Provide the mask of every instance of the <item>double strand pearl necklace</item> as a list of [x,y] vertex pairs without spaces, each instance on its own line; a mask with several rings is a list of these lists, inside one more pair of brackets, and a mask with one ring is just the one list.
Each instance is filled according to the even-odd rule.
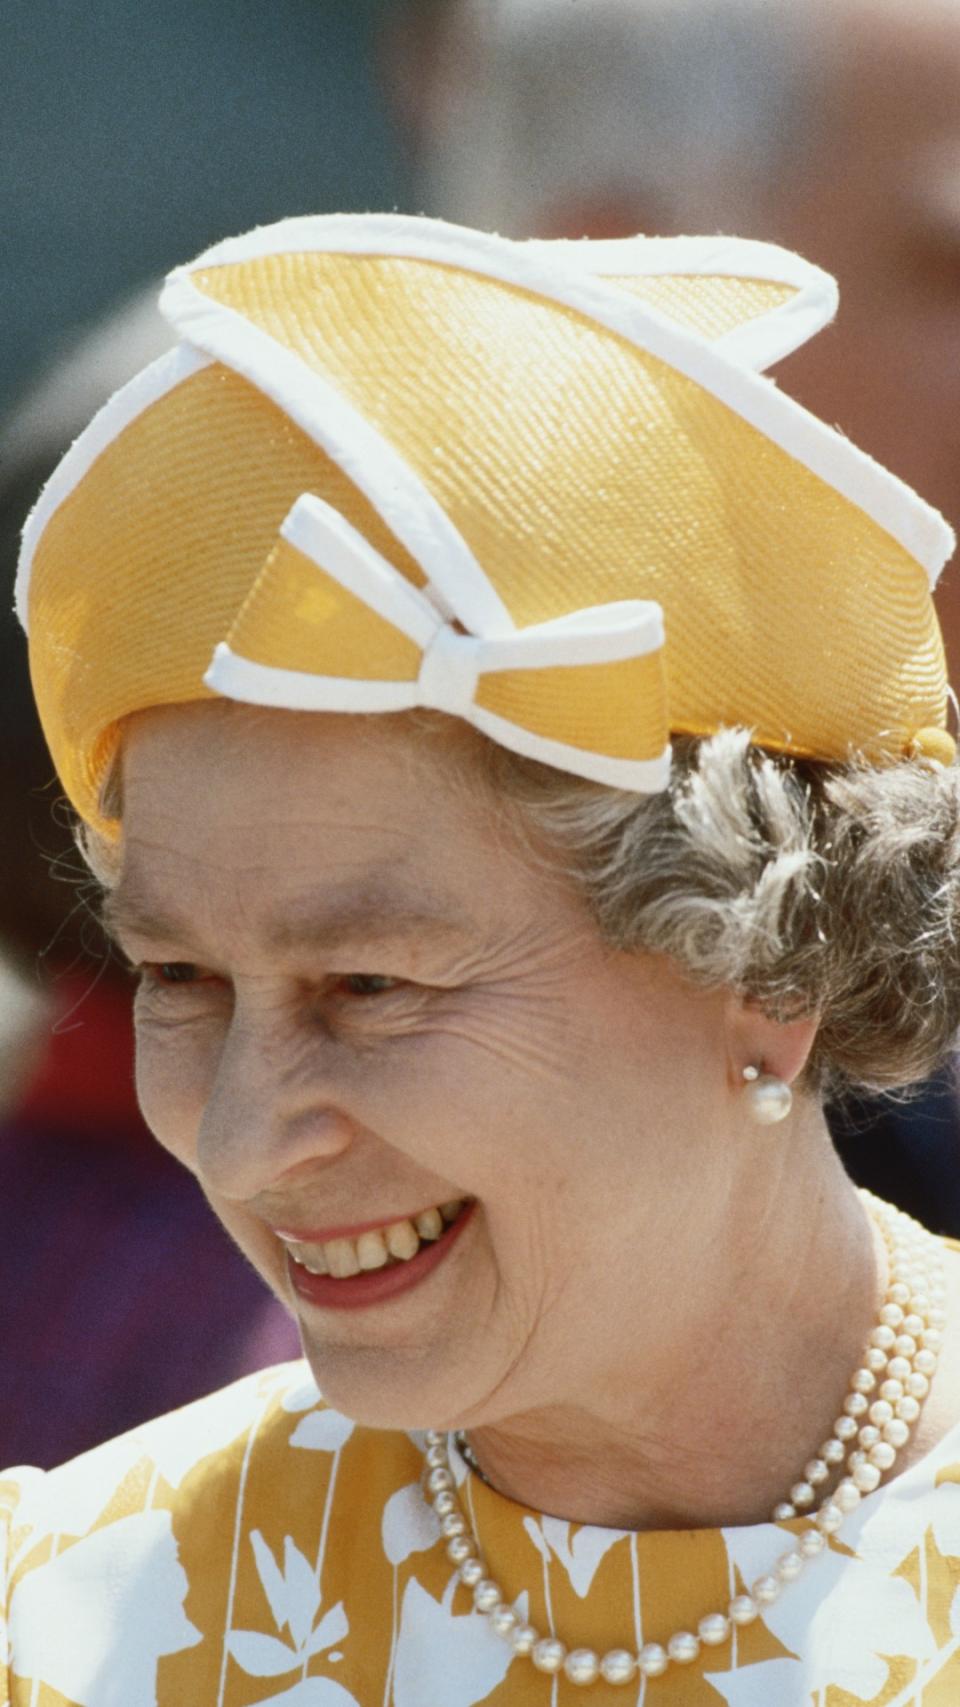
[[[636,1652],[625,1646],[600,1655],[588,1647],[569,1647],[554,1634],[545,1635],[521,1619],[491,1575],[458,1496],[455,1476],[450,1466],[448,1434],[430,1429],[425,1436],[425,1486],[460,1581],[472,1590],[475,1605],[516,1656],[528,1656],[540,1672],[565,1675],[573,1684],[628,1683],[638,1675],[655,1678],[671,1666],[694,1663],[703,1648],[724,1645],[736,1626],[750,1625],[825,1548],[850,1514],[893,1468],[917,1421],[937,1364],[944,1323],[945,1285],[939,1240],[902,1212],[865,1192],[860,1193],[885,1240],[889,1262],[889,1280],[883,1305],[832,1431],[783,1501],[774,1507],[771,1521],[779,1523],[802,1516],[807,1525],[748,1592],[733,1597],[724,1611],[707,1612],[694,1632],[678,1631],[664,1643],[648,1642]],[[480,1473],[469,1447],[456,1435],[457,1444]]]

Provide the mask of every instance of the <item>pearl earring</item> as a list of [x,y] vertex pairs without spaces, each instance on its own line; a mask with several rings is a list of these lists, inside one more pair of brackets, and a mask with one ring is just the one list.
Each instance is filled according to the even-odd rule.
[[761,1073],[757,1066],[749,1066],[743,1069],[743,1078],[745,1082],[745,1093],[751,1117],[758,1125],[770,1125],[780,1122],[788,1116],[792,1107],[793,1097],[790,1086],[778,1077]]

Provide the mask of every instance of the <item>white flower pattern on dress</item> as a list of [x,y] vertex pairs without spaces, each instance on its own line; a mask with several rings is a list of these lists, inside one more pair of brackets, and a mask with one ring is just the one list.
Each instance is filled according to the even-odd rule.
[[24,1491],[18,1507],[18,1522],[30,1531],[32,1545],[42,1538],[59,1534],[82,1537],[92,1528],[109,1501],[120,1479],[142,1459],[143,1453],[134,1436],[126,1435],[112,1443],[115,1450],[108,1455],[101,1450],[87,1452],[61,1467],[54,1482],[42,1472],[31,1471],[24,1481]]
[[312,1677],[301,1680],[290,1689],[281,1694],[260,1699],[270,1707],[363,1707],[353,1695],[335,1680],[322,1677]]
[[337,1453],[349,1438],[355,1426],[351,1420],[332,1410],[312,1410],[303,1416],[290,1438],[290,1446],[310,1450]]
[[[931,1472],[956,1460],[957,1442],[943,1444],[886,1490],[864,1500],[845,1525],[841,1546],[830,1547],[778,1601],[764,1610],[764,1623],[793,1657],[765,1661],[737,1672],[711,1674],[710,1681],[729,1707],[755,1703],[754,1686],[768,1690],[770,1701],[791,1700],[827,1704],[832,1692],[843,1691],[846,1701],[873,1703],[888,1700],[892,1661],[909,1662],[911,1675],[929,1684],[953,1655],[935,1641],[928,1604],[902,1572],[912,1554],[924,1555],[931,1541],[944,1560],[960,1561],[960,1486],[951,1483],[940,1490],[934,1519],[927,1499],[915,1497],[929,1491]],[[723,1531],[729,1558],[747,1584],[766,1572],[786,1541],[785,1532],[771,1524]],[[922,1701],[922,1692],[913,1683],[905,1701]]]
[[420,1483],[410,1483],[397,1490],[385,1503],[381,1525],[381,1534],[384,1551],[391,1564],[395,1567],[407,1560],[414,1552],[424,1551],[434,1546],[441,1537],[440,1525],[432,1507],[425,1501]]
[[[416,1580],[410,1580],[404,1593],[393,1683],[393,1707],[477,1707],[504,1678],[512,1659],[511,1651],[490,1629],[486,1619],[476,1611],[455,1615],[451,1607],[458,1577],[453,1573],[441,1600],[437,1602]],[[515,1603],[522,1617],[526,1617],[526,1595]],[[451,1656],[456,1654],[456,1665],[451,1665]]]
[[[19,1470],[0,1477],[0,1539],[8,1526],[12,1565],[0,1608],[11,1616],[10,1655],[0,1646],[0,1703],[7,1707],[341,1707],[578,1707],[585,1696],[563,1678],[546,1679],[495,1636],[452,1570],[434,1514],[422,1496],[419,1437],[362,1428],[325,1405],[303,1363],[253,1376],[177,1415],[146,1426],[49,1475]],[[960,1703],[960,1424],[935,1451],[861,1504],[834,1543],[757,1623],[664,1684],[623,1691],[625,1705],[656,1707],[655,1688],[688,1707],[952,1707]],[[657,1561],[666,1556],[682,1576],[687,1598],[702,1569],[704,1611],[730,1587],[765,1574],[790,1540],[787,1527],[767,1524],[706,1534],[707,1555],[676,1537],[642,1536],[536,1516],[471,1478],[462,1491],[491,1567],[521,1617],[575,1645],[660,1638],[675,1627]],[[596,1628],[599,1592],[610,1634],[602,1641]],[[450,1461],[461,1487],[468,1472],[453,1452]]]
[[[311,1660],[341,1641],[350,1629],[342,1601],[337,1603],[316,1622],[322,1601],[317,1573],[289,1535],[284,1539],[284,1564],[282,1572],[260,1531],[253,1531],[250,1538],[260,1578],[277,1630],[288,1630],[291,1642],[257,1631],[231,1629],[227,1636],[227,1648],[232,1658],[249,1675],[256,1677],[280,1677],[300,1668],[304,1675]],[[354,1700],[340,1685],[336,1685],[341,1702]],[[324,1679],[304,1677],[300,1681],[319,1685]],[[291,1691],[270,1700],[292,1700]]]
[[168,1512],[150,1511],[121,1519],[59,1552],[18,1581],[10,1603],[13,1674],[41,1679],[78,1707],[157,1707],[157,1670],[160,1659],[201,1643],[202,1634],[185,1616],[188,1579],[179,1561]]
[[549,1563],[551,1553],[563,1567],[576,1594],[583,1600],[589,1592],[598,1567],[608,1552],[621,1541],[629,1538],[629,1532],[586,1525],[578,1526],[551,1516],[543,1516],[537,1520],[528,1517],[524,1518],[524,1528],[543,1559]]

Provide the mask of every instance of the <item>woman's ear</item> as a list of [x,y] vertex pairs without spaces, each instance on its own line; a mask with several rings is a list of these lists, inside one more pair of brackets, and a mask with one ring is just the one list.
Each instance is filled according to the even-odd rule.
[[731,1084],[740,1089],[744,1081],[744,1069],[751,1067],[791,1085],[801,1073],[809,1057],[819,1026],[819,1015],[815,1013],[781,1022],[769,1017],[751,1000],[730,992],[725,1017],[728,1059]]

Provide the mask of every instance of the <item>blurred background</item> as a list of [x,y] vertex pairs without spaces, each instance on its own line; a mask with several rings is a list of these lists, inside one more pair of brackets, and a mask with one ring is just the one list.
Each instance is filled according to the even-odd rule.
[[[18,532],[42,481],[96,406],[168,342],[153,303],[162,273],[221,236],[295,213],[372,209],[423,211],[521,237],[732,232],[794,247],[840,279],[839,324],[779,366],[778,381],[960,522],[960,0],[594,0],[167,0],[152,8],[133,0],[6,0],[0,12],[0,310],[0,1273],[0,1462],[51,1463],[251,1368],[298,1353],[294,1329],[219,1231],[193,1184],[145,1134],[133,1098],[128,978],[108,956],[88,907],[90,894],[30,705],[22,639],[9,613]],[[941,1230],[960,1233],[960,1121],[950,1072],[905,1104],[861,1098],[831,1113],[852,1172]],[[948,573],[941,609],[955,680],[960,672],[960,588]]]

